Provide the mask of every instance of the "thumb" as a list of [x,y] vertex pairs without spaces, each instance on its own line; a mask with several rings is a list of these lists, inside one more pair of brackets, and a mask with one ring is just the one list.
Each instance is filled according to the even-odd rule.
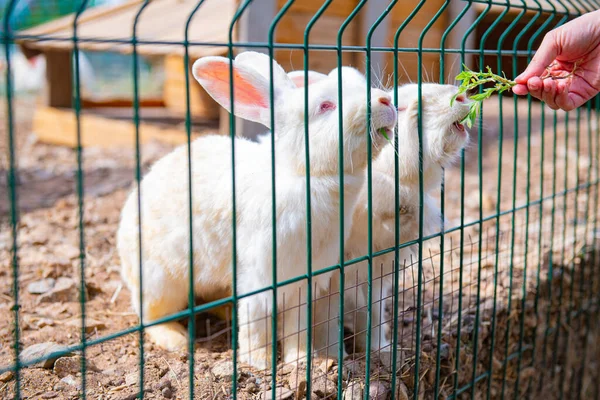
[[519,84],[526,84],[531,77],[537,76],[541,76],[544,72],[547,66],[553,62],[558,54],[558,45],[555,32],[552,31],[546,34],[541,44],[530,63],[527,67],[525,71],[515,78],[515,82]]

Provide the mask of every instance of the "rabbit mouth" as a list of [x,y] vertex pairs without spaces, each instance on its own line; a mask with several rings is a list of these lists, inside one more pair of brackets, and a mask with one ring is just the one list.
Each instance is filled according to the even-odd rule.
[[466,129],[464,125],[458,121],[455,121],[452,125],[453,130],[460,134],[466,134]]

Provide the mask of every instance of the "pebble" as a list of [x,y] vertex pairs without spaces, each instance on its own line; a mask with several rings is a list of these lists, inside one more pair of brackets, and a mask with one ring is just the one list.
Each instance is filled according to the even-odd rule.
[[[75,375],[81,371],[81,356],[76,356],[74,357],[64,357],[58,358],[55,362],[53,371],[57,376],[61,378],[70,375]],[[98,372],[99,370],[89,358],[86,362],[86,370],[91,371]]]
[[450,356],[450,348],[449,344],[445,343],[442,343],[440,346],[439,350],[440,354],[440,359],[444,361],[445,361],[449,360]]
[[387,400],[390,396],[390,388],[388,383],[383,381],[371,381],[369,387],[369,399],[378,400]]
[[211,371],[214,376],[218,378],[227,380],[231,380],[233,376],[234,367],[232,361],[225,361],[215,364],[211,370]]
[[[276,394],[275,399],[279,400],[283,400],[290,399],[293,397],[294,393],[295,392],[291,390],[283,387],[277,387],[276,390]],[[260,397],[261,400],[269,400],[273,399],[272,396],[272,392],[273,391],[270,390],[263,392]]]
[[67,384],[68,385],[76,387],[79,391],[81,387],[81,386],[77,381],[72,375],[68,375],[61,379],[61,382],[63,382]]
[[0,382],[6,383],[7,382],[13,379],[14,375],[15,374],[11,371],[6,371],[6,372],[0,375]]
[[[106,324],[102,322],[90,318],[86,318],[85,321],[85,329],[86,333],[92,333],[96,331],[97,330],[104,329],[106,328]],[[67,322],[66,325],[81,328],[81,320],[79,319],[74,319]]]
[[337,385],[329,380],[326,376],[322,375],[313,379],[311,383],[311,387],[312,393],[322,398],[324,397],[328,397],[333,394],[337,392]]
[[38,300],[39,303],[50,302],[68,302],[79,301],[80,292],[76,282],[72,279],[64,277],[60,277],[56,282],[53,288],[49,291],[41,295]]
[[29,283],[27,287],[27,291],[32,294],[43,294],[49,291],[54,287],[56,282],[55,279],[48,278]]
[[396,389],[395,400],[409,400],[408,391],[407,387],[406,386],[402,380],[398,379],[397,380]]
[[363,390],[362,385],[358,382],[350,382],[346,388],[343,393],[342,399],[345,400],[362,400],[363,396]]
[[42,358],[46,358],[45,360],[29,366],[32,367],[40,367],[50,369],[54,366],[55,361],[64,355],[48,357],[49,355],[60,351],[64,351],[64,347],[53,342],[45,342],[32,345],[24,349],[21,353],[21,362],[27,364],[35,360]]
[[167,387],[164,387],[161,392],[163,396],[164,397],[168,399],[172,398],[173,397],[173,393],[171,388]]
[[53,391],[51,391],[46,393],[45,393],[41,395],[41,398],[44,399],[52,399],[58,397],[58,393]]

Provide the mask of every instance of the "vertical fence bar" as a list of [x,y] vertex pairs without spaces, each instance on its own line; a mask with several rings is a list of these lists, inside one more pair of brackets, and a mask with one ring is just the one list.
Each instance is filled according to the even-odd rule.
[[150,0],[145,0],[136,14],[133,25],[131,43],[132,47],[133,67],[133,118],[135,133],[135,149],[136,153],[135,162],[135,177],[137,188],[138,228],[138,247],[140,290],[139,297],[140,311],[139,311],[141,319],[140,324],[141,328],[139,332],[140,348],[140,365],[139,388],[138,398],[143,399],[144,395],[144,365],[145,361],[144,350],[144,334],[143,307],[143,256],[142,223],[141,181],[142,177],[141,166],[140,127],[139,73],[137,46],[137,28],[141,15],[145,9],[150,4]]
[[[491,388],[493,377],[494,358],[493,356],[495,348],[497,316],[497,292],[499,267],[500,245],[501,196],[502,190],[502,170],[504,131],[503,104],[503,94],[498,92],[498,104],[499,110],[498,157],[497,189],[496,200],[496,205],[495,209],[496,213],[495,249],[494,270],[494,281],[492,319],[491,329],[490,358],[488,369],[489,377],[487,381],[487,391],[486,398],[489,400],[491,395]],[[497,74],[503,73],[502,68],[502,46],[509,33],[513,30],[519,20],[515,18],[499,38],[497,48]],[[502,15],[502,19],[510,10],[510,3],[508,3]]]
[[[418,77],[419,81],[418,85],[418,113],[419,153],[420,170],[419,175],[420,196],[419,215],[419,287],[419,291],[422,290],[422,257],[424,213],[423,207],[424,201],[423,157],[422,140],[422,101],[421,97],[422,85],[422,66],[423,46],[424,38],[433,25],[440,17],[447,7],[450,2],[445,2],[423,29],[418,41],[418,64],[419,72]],[[438,344],[436,354],[436,371],[434,381],[434,396],[437,397],[439,388],[441,353],[440,355],[441,332],[438,332]],[[438,323],[441,331],[441,322],[443,315],[443,261],[440,268],[439,308]],[[421,337],[419,328],[422,323],[420,316],[421,306],[417,305],[417,337],[416,356],[420,358],[420,341]],[[415,377],[418,381],[419,371],[417,360],[416,358],[415,373]],[[418,294],[418,302],[421,301],[422,294]],[[415,391],[415,396],[418,396],[418,384]],[[441,245],[442,253],[441,260],[443,260],[443,245]],[[440,242],[443,243],[443,236]]]
[[[461,260],[459,267],[459,279],[458,302],[457,340],[456,352],[454,369],[453,392],[455,396],[458,389],[459,380],[458,369],[460,361],[461,324],[463,319],[461,318],[462,308],[463,272],[462,257],[463,250],[461,245]],[[441,40],[441,57],[443,57],[445,52],[445,44],[448,36],[461,19],[468,11],[472,5],[472,1],[468,3],[447,28],[443,34]],[[461,237],[461,243],[462,244],[464,237],[464,233],[462,228],[464,225],[464,185],[461,185],[461,229],[460,233]],[[465,153],[463,149],[461,152],[461,178],[464,183],[464,157]],[[444,77],[444,64],[442,64],[440,70],[440,77]],[[441,201],[443,206],[444,202],[444,191],[442,187]],[[442,207],[442,219],[444,219],[444,207]],[[461,57],[461,61],[464,61],[464,52]],[[441,239],[443,244],[444,237],[443,234]],[[442,227],[442,234],[444,230]],[[442,254],[442,261],[443,259],[443,252]]]
[[[516,233],[515,231],[517,184],[517,173],[518,151],[519,136],[518,115],[518,98],[514,95],[513,102],[514,122],[513,126],[514,132],[513,169],[512,185],[513,189],[512,193],[511,210],[511,237],[509,271],[509,282],[507,311],[507,315],[511,315],[513,296],[514,262],[514,253]],[[506,326],[504,358],[502,372],[502,376],[501,399],[504,399],[507,379],[507,371],[509,362],[510,330],[510,318],[507,318]],[[518,43],[532,24],[531,20],[514,40],[512,51],[512,71],[514,76],[518,75],[517,66],[517,59]],[[522,1],[523,8],[516,18],[518,21],[526,14],[528,7],[526,2]]]
[[[188,168],[187,172],[188,176],[188,185],[189,249],[188,312],[189,311],[188,323],[189,381],[189,398],[194,398],[194,374],[195,354],[196,320],[194,310],[195,303],[194,274],[193,207],[193,173],[192,160],[191,137],[191,110],[190,77],[189,70],[190,66],[189,47],[189,30],[193,17],[202,5],[205,0],[199,0],[197,4],[190,13],[185,24],[184,39],[183,43],[184,47],[183,68],[185,79],[185,123],[187,154]],[[235,374],[233,378],[235,382]]]
[[[526,182],[525,237],[524,259],[523,274],[521,308],[521,314],[519,331],[519,337],[517,369],[514,390],[514,398],[518,400],[520,379],[520,375],[523,353],[525,313],[527,294],[527,273],[528,263],[529,241],[530,201],[531,173],[531,104],[528,100],[527,127],[527,163]],[[538,0],[533,0],[538,7],[536,13],[514,41],[513,50],[516,54],[518,44],[524,36],[535,23],[541,15],[540,11],[541,6]],[[514,66],[516,63],[516,59],[513,59]],[[517,113],[514,118],[517,119]]]
[[86,264],[85,251],[84,212],[84,184],[83,161],[83,152],[81,142],[81,103],[80,56],[77,31],[79,18],[85,10],[87,6],[88,0],[83,0],[80,7],[77,11],[73,23],[73,55],[72,62],[74,65],[74,86],[73,101],[76,124],[76,137],[77,145],[76,149],[77,165],[76,186],[78,205],[79,256],[80,272],[80,291],[79,295],[80,301],[81,323],[81,344],[82,346],[80,363],[81,377],[81,390],[83,398],[86,398],[86,326],[85,322],[86,300],[85,271]]
[[[539,216],[539,223],[538,227],[539,235],[538,247],[537,251],[538,255],[538,261],[536,277],[536,284],[534,304],[534,311],[538,321],[541,317],[539,314],[539,297],[541,285],[541,272],[543,253],[542,255],[543,243],[543,225],[544,215],[543,210],[544,200],[544,179],[545,149],[545,107],[543,103],[540,103],[540,169],[539,196],[540,200],[538,208]],[[548,2],[552,8],[553,11],[546,20],[531,37],[528,43],[527,50],[527,63],[531,62],[533,44],[542,32],[544,32],[553,20],[556,14],[556,9],[552,2]],[[539,324],[535,324],[532,342],[532,359],[529,367],[534,367],[536,358],[536,349]],[[528,380],[528,386],[526,392],[526,397],[530,399],[531,393],[531,385],[533,377]],[[528,107],[531,107],[532,101],[531,95],[527,95]],[[529,118],[528,123],[531,123]]]
[[12,287],[14,303],[12,309],[14,317],[14,331],[13,333],[14,343],[15,365],[14,363],[15,398],[19,399],[21,395],[21,374],[19,316],[19,281],[18,230],[19,213],[18,210],[18,192],[16,186],[17,169],[16,162],[13,101],[12,70],[11,65],[10,46],[13,40],[10,20],[16,4],[16,0],[10,0],[5,9],[5,13],[3,19],[3,40],[6,64],[6,105],[7,115],[6,119],[8,140],[8,160],[9,164],[7,177],[8,193],[8,200],[10,208],[11,245]]
[[[461,267],[461,274],[460,281],[461,291],[460,296],[462,297],[462,284],[463,280],[462,273],[464,254],[465,204],[465,152],[463,149],[461,156],[461,206],[460,229],[460,251],[459,260]],[[461,65],[466,65],[465,61],[466,43],[468,38],[479,24],[485,17],[491,8],[491,3],[488,3],[486,7],[475,20],[469,28],[465,32],[462,39],[460,52],[461,56]],[[459,309],[457,344],[457,354],[459,351],[461,341],[460,332],[460,327],[462,323],[462,298],[461,299]],[[458,355],[457,355],[455,368],[457,375],[454,387],[454,395],[457,396],[458,384],[458,374],[460,362]],[[471,385],[471,394],[474,395],[476,381],[475,383],[476,366],[474,364]],[[474,348],[476,347],[476,343],[474,341]],[[476,362],[476,357],[474,357],[474,363]]]
[[[557,158],[557,112],[553,111],[553,145],[552,166],[553,170],[552,175],[552,203],[551,210],[550,247],[548,251],[549,255],[547,277],[548,299],[549,305],[546,314],[546,319],[542,353],[543,357],[542,365],[547,366],[547,349],[549,337],[552,331],[550,327],[552,308],[552,286],[554,275],[554,237],[556,209],[556,174],[557,170],[556,166]],[[561,26],[568,18],[568,9],[561,0],[557,0],[563,10],[563,17],[558,21],[556,26]],[[537,389],[538,393],[541,391],[544,380],[545,373],[548,368],[542,368],[540,380]],[[551,378],[554,379],[554,369],[550,367],[551,371]]]
[[[593,271],[590,275],[590,281],[588,284],[589,292],[587,296],[583,296],[585,289],[584,287],[586,266],[594,267],[595,263],[595,231],[593,226],[590,248],[588,246],[590,221],[586,217],[586,224],[584,236],[583,254],[581,267],[580,290],[582,297],[582,307],[584,307],[583,301],[587,299],[588,303],[585,307],[583,345],[581,365],[581,372],[578,377],[577,382],[577,398],[581,399],[587,364],[587,349],[590,337],[591,320],[590,316],[593,307],[594,291],[594,283],[595,281]],[[592,125],[592,105],[590,100],[586,105],[587,121],[587,137],[588,151],[587,155],[589,160],[587,171],[587,180],[588,184],[586,192],[586,204],[585,209],[588,216],[590,212],[590,198],[592,195],[592,185],[593,179],[592,169],[594,157],[592,150],[593,146]],[[597,207],[592,209],[594,220],[598,212]],[[586,260],[586,252],[591,251],[590,257]],[[597,187],[598,182],[594,183]]]
[[236,121],[234,107],[235,98],[233,64],[234,53],[233,46],[233,36],[235,24],[241,17],[243,13],[253,0],[245,0],[240,6],[232,18],[228,31],[228,56],[230,60],[229,67],[229,75],[230,107],[229,120],[231,144],[232,186],[232,296],[233,300],[232,315],[232,345],[233,353],[232,398],[237,399],[237,384],[238,368],[237,364],[238,356],[238,341],[239,335],[238,322],[238,299],[239,297],[237,289],[237,219],[236,196],[235,153]]
[[[368,249],[369,259],[368,282],[368,305],[372,308],[372,269],[373,271],[372,226],[372,159],[371,120],[371,54],[372,50],[371,46],[373,34],[377,28],[399,0],[392,0],[381,14],[373,23],[366,36],[366,60],[365,67],[367,87],[366,86],[367,111],[366,126],[367,148],[367,178],[368,234]],[[372,328],[371,308],[369,308],[367,324],[367,348],[366,352],[367,356],[366,377],[365,400],[370,398],[369,388],[370,368],[371,340]],[[392,373],[392,380],[394,383],[393,394],[395,389],[395,370]],[[382,325],[377,334],[381,336]],[[383,324],[384,318],[380,318],[380,324]],[[383,280],[385,278],[381,275],[379,279]],[[380,302],[384,301],[380,295]],[[381,308],[381,303],[376,306]],[[392,347],[394,353],[397,350]]]
[[[304,66],[304,123],[305,161],[307,221],[306,223],[307,235],[306,252],[307,250],[307,321],[307,334],[306,353],[308,356],[306,362],[306,393],[311,394],[312,390],[311,374],[312,368],[312,326],[313,316],[312,312],[313,302],[312,295],[313,277],[312,254],[312,220],[311,197],[310,172],[309,119],[309,109],[308,104],[309,100],[309,35],[314,25],[328,8],[333,0],[326,0],[308,23],[304,33]],[[344,310],[343,306],[344,300],[344,292],[340,288],[340,326],[339,339],[340,345],[338,353],[339,365],[343,360],[344,330],[343,328]],[[342,384],[342,373],[338,374],[338,397],[340,397],[340,392]],[[344,274],[342,269],[340,276],[340,282],[343,282]],[[343,283],[339,284],[343,289]],[[339,234],[343,235],[343,231]]]
[[[276,170],[275,137],[276,133],[275,126],[274,79],[273,69],[274,53],[274,35],[275,29],[280,20],[296,0],[288,0],[274,18],[269,28],[268,37],[268,51],[270,60],[269,71],[269,84],[270,112],[271,138],[271,165],[272,173],[271,177],[272,183],[271,187],[272,193],[272,276],[273,306],[271,322],[271,331],[272,341],[271,345],[272,369],[272,399],[276,398],[277,357],[277,328],[278,324],[277,317],[277,311],[278,307],[277,302],[277,241],[276,218],[277,214],[276,193]],[[311,329],[312,327],[306,328]]]

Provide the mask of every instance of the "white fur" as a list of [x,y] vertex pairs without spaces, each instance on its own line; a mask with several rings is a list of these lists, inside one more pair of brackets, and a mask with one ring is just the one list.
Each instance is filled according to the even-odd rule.
[[[180,147],[156,163],[141,184],[143,308],[139,303],[140,290],[138,248],[137,190],[131,194],[124,207],[118,234],[118,249],[121,257],[123,278],[131,290],[133,306],[145,323],[184,309],[188,303],[189,246],[188,179],[187,147]],[[206,301],[221,298],[232,294],[232,221],[231,138],[219,136],[205,136],[192,143],[192,210],[194,257],[194,294]],[[304,88],[295,88],[285,75],[274,71],[276,81],[275,104],[277,281],[281,282],[305,274],[308,262],[306,248],[306,194],[304,136]],[[235,138],[235,167],[237,239],[237,294],[242,295],[272,285],[272,206],[270,141],[261,144]],[[338,110],[319,114],[319,106],[324,99],[337,103],[337,79],[329,78],[310,85],[309,121],[312,223],[312,264],[314,272],[336,264],[338,259],[339,227],[338,139]],[[344,153],[345,237],[349,236],[354,204],[364,182],[364,169],[367,162],[365,123],[366,118],[365,83],[343,83]],[[241,299],[238,304],[240,360],[262,369],[270,364],[272,292],[268,291]],[[286,312],[278,315],[279,338],[286,337],[282,344],[284,362],[289,362],[306,356],[306,334],[305,281],[278,288],[278,313],[285,307]],[[233,60],[234,70],[262,96],[268,96],[268,84],[264,68],[269,62],[265,55],[247,54]],[[225,107],[229,107],[229,84],[208,82],[206,77],[225,64],[229,69],[229,59],[208,56],[194,63],[194,75],[210,94]],[[186,332],[176,321],[146,329],[151,339],[165,349],[180,349],[186,344]],[[393,127],[397,121],[394,108],[380,104],[376,99],[388,96],[385,92],[374,90],[372,108],[379,113],[375,127]],[[252,110],[250,103],[262,104],[264,98],[239,104],[239,96],[234,105],[236,116],[254,118],[266,125],[270,124],[269,109]],[[314,278],[318,294],[329,290],[329,273]],[[245,60],[263,57],[261,62],[247,64]],[[382,138],[374,144],[382,148]],[[315,342],[323,336],[315,333]],[[315,314],[315,321],[324,316]]]
[[[422,89],[422,135],[424,191],[423,200],[423,235],[428,236],[440,231],[441,225],[440,212],[430,192],[440,187],[442,168],[449,165],[457,156],[468,140],[468,134],[457,130],[453,123],[462,119],[469,112],[468,104],[456,102],[450,107],[450,101],[458,89],[452,85],[423,84]],[[398,192],[400,209],[399,222],[400,233],[399,242],[401,244],[418,238],[420,189],[419,178],[419,141],[417,124],[418,110],[418,86],[412,84],[398,87],[398,165],[399,183]],[[373,253],[395,247],[395,152],[392,145],[387,145],[372,166],[372,233]],[[393,295],[393,276],[395,255],[393,251],[373,259],[372,314],[371,349],[391,351],[389,338],[390,324],[382,320],[386,300]],[[345,324],[355,332],[364,332],[367,328],[366,324],[368,265],[366,261],[346,267],[346,309]],[[346,261],[368,255],[368,230],[367,187],[361,193],[355,210],[351,234],[346,245]],[[399,270],[410,264],[418,245],[401,248],[399,254]],[[357,346],[364,350],[365,335],[360,333],[357,337]]]

